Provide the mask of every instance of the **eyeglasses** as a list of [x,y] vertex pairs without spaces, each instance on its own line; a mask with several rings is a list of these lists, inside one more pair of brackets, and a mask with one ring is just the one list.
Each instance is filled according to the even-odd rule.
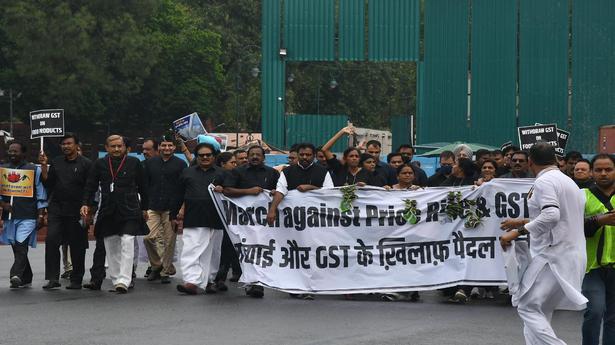
[[202,154],[198,154],[196,155],[200,158],[208,158],[213,156],[213,153],[204,153]]
[[512,162],[519,163],[523,163],[527,161],[524,159],[513,159]]

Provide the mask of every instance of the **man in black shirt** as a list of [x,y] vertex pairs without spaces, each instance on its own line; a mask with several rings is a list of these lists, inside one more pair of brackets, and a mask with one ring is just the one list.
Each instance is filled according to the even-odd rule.
[[[278,214],[278,206],[289,191],[294,190],[301,192],[305,192],[321,188],[333,188],[334,186],[332,179],[326,168],[314,162],[316,150],[313,144],[307,143],[297,145],[299,161],[298,164],[289,166],[284,169],[280,175],[267,216],[267,222],[270,226],[274,224]],[[296,297],[301,297],[305,299],[313,299],[312,294],[302,294],[300,295],[290,295]]]
[[[147,224],[151,232],[144,237],[143,241],[146,248],[152,269],[147,279],[151,281],[160,279],[163,284],[170,283],[170,275],[174,274],[175,270],[172,263],[175,248],[176,234],[174,225],[170,218],[170,209],[175,206],[179,197],[179,179],[187,164],[182,159],[175,157],[174,153],[176,148],[172,140],[163,137],[159,145],[160,155],[151,158],[143,162],[147,183],[149,202],[148,219]],[[162,241],[162,256],[158,250],[158,239]]]
[[134,238],[138,235],[146,235],[149,231],[144,223],[147,219],[148,199],[142,164],[138,159],[127,155],[127,148],[123,138],[118,135],[113,135],[107,138],[105,147],[108,152],[106,156],[95,161],[91,170],[84,190],[81,214],[85,218],[90,212],[90,208],[93,204],[94,195],[100,186],[101,197],[95,229],[95,236],[104,238],[104,244],[107,262],[109,266],[109,275],[114,285],[114,291],[121,294],[126,293],[132,279],[134,251]]
[[440,167],[437,169],[435,174],[429,177],[427,181],[427,186],[431,187],[435,187],[439,186],[451,175],[453,166],[455,163],[455,156],[453,152],[448,150],[446,150],[440,153],[439,159]]
[[82,227],[80,223],[80,208],[84,189],[89,172],[92,166],[92,162],[78,153],[78,139],[76,135],[68,133],[61,139],[61,148],[63,155],[53,159],[49,167],[47,165],[48,159],[44,152],[40,152],[39,159],[41,166],[41,175],[43,183],[49,193],[48,220],[48,230],[45,245],[45,277],[49,282],[42,288],[49,289],[60,287],[60,256],[59,247],[65,243],[69,245],[73,269],[70,278],[71,282],[67,289],[80,289],[85,269],[85,253],[88,246],[88,237],[87,228]]
[[[234,169],[224,183],[224,194],[230,197],[237,197],[247,195],[259,195],[264,189],[271,190],[275,190],[280,174],[279,172],[272,168],[264,165],[265,153],[264,149],[259,146],[253,146],[248,149],[248,164]],[[263,286],[251,285],[246,288],[246,294],[255,298],[261,298],[264,294]],[[230,243],[228,236],[224,238]],[[223,257],[222,260],[229,259]],[[228,265],[226,269],[228,272]]]
[[211,143],[201,143],[196,146],[195,151],[197,164],[184,170],[180,178],[179,192],[180,197],[170,216],[174,219],[183,202],[185,208],[184,215],[184,227],[182,239],[183,247],[180,262],[184,283],[176,286],[179,292],[194,295],[203,290],[209,293],[214,293],[213,283],[219,266],[221,245],[223,237],[223,224],[218,214],[208,189],[209,184],[218,185],[220,192],[225,179],[225,171],[215,165],[215,159],[218,152]]

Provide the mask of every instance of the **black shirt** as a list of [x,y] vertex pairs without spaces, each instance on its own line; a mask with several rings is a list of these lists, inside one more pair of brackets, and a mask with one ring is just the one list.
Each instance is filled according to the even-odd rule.
[[447,176],[442,173],[438,172],[435,173],[435,174],[430,177],[429,178],[427,181],[427,186],[432,187],[436,187],[441,185],[447,178]]
[[69,160],[64,156],[60,156],[55,158],[51,161],[47,179],[43,184],[47,190],[49,197],[49,205],[48,210],[51,215],[68,216],[79,216],[82,199],[84,190],[90,170],[92,167],[92,161],[87,158],[82,156],[78,156],[73,160]]
[[289,166],[284,169],[283,172],[285,176],[288,190],[295,190],[300,185],[306,184],[315,186],[320,188],[323,186],[328,170],[321,165],[313,163],[309,167],[305,168],[302,167],[298,164]]
[[[368,184],[369,179],[371,174],[366,170],[362,169],[358,171],[355,175],[351,174],[346,165],[342,165],[340,161],[336,158],[332,158],[327,161],[328,168],[331,174],[332,180],[335,186],[353,185],[362,182]],[[379,180],[384,181],[384,178],[377,174]]]
[[183,160],[173,155],[166,162],[161,156],[150,158],[144,162],[145,173],[147,178],[147,186],[150,204],[148,209],[159,211],[165,211],[169,210],[176,204],[179,197],[179,181],[181,174],[187,165]]
[[264,189],[271,190],[275,189],[280,175],[278,171],[270,167],[263,165],[253,166],[247,163],[246,165],[235,168],[227,175],[227,178],[224,183],[224,187],[228,187],[240,189],[245,189],[258,186]]
[[184,227],[207,227],[217,229],[223,229],[223,225],[207,187],[211,184],[218,185],[224,185],[225,179],[225,172],[221,167],[213,166],[205,170],[197,165],[184,169],[181,175],[179,188],[180,196],[179,201],[171,212],[171,218],[174,219],[181,206],[182,201],[185,205],[184,216]]
[[451,175],[439,186],[458,186],[473,185],[475,181],[473,177],[467,177],[461,178],[453,176],[455,175]]

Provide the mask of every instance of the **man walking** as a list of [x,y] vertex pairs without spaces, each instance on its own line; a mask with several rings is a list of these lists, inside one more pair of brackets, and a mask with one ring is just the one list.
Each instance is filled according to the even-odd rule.
[[[225,181],[224,186],[224,194],[230,197],[237,197],[247,195],[259,195],[264,189],[271,190],[275,190],[280,174],[278,171],[270,167],[264,165],[265,156],[265,152],[263,148],[259,146],[253,146],[248,149],[248,164],[234,169],[230,175]],[[251,285],[246,288],[246,295],[256,298],[262,298],[264,294],[264,290],[262,286],[256,285]],[[230,243],[229,237],[225,233],[225,239]],[[232,250],[232,242],[230,245]],[[231,254],[236,254],[232,251]],[[232,260],[232,257],[227,260]]]
[[[143,240],[150,260],[151,272],[148,276],[148,282],[160,279],[163,284],[170,283],[169,276],[175,274],[175,268],[172,263],[174,254],[176,237],[176,228],[171,220],[170,213],[171,208],[175,206],[179,197],[179,179],[186,166],[184,161],[174,155],[176,147],[172,139],[163,137],[159,145],[160,155],[148,159],[144,163],[149,199],[148,221],[147,222],[150,232]],[[162,256],[158,250],[158,240],[162,239]]]
[[225,171],[215,165],[215,159],[219,151],[210,143],[201,143],[196,146],[195,152],[197,164],[184,170],[180,178],[179,193],[180,197],[174,206],[172,214],[174,220],[183,202],[185,208],[184,215],[184,226],[182,239],[183,247],[180,259],[180,263],[183,277],[183,284],[177,285],[177,290],[182,293],[194,295],[204,290],[208,293],[216,293],[213,282],[219,267],[221,246],[223,237],[223,226],[207,187],[212,184],[222,187],[225,177]]
[[88,244],[88,236],[87,229],[80,224],[80,208],[84,189],[92,164],[90,160],[80,155],[77,150],[79,142],[76,135],[68,133],[61,139],[61,148],[63,155],[52,160],[48,168],[48,159],[44,152],[40,152],[39,159],[41,166],[43,184],[49,192],[48,222],[47,235],[45,242],[45,277],[48,281],[43,289],[52,289],[62,286],[59,282],[60,274],[60,253],[59,248],[64,244],[68,244],[73,268],[70,277],[71,282],[66,289],[80,289],[85,270],[85,255]]
[[126,146],[122,137],[118,135],[112,135],[107,138],[105,147],[108,153],[105,157],[98,159],[93,165],[85,187],[81,215],[85,218],[90,212],[90,207],[93,203],[94,196],[100,184],[101,192],[101,198],[95,230],[95,236],[104,238],[104,244],[110,277],[114,286],[113,291],[122,294],[127,293],[132,277],[134,249],[134,239],[136,235],[146,235],[148,231],[143,221],[147,219],[148,200],[143,170],[141,163],[137,158],[128,156]]
[[522,219],[506,220],[502,223],[502,228],[509,231],[503,234],[500,239],[503,248],[507,248],[519,235],[530,234],[531,240],[529,263],[527,268],[520,279],[520,289],[512,296],[512,301],[524,323],[524,332],[526,344],[566,344],[555,335],[550,323],[553,312],[557,309],[584,310],[587,299],[580,293],[586,263],[585,242],[583,231],[583,210],[585,202],[584,196],[572,180],[559,171],[556,162],[554,147],[542,142],[534,145],[529,152],[529,167],[536,176],[534,184],[528,195],[528,204],[531,220]]
[[592,159],[591,169],[595,184],[584,190],[586,198],[585,211],[585,235],[587,239],[587,267],[585,277],[583,281],[583,293],[588,300],[588,304],[584,316],[582,331],[583,345],[598,345],[602,327],[602,344],[615,344],[615,210],[615,157],[605,154],[599,154]]
[[25,155],[27,151],[26,145],[20,142],[14,141],[9,143],[8,155],[8,163],[3,165],[4,168],[27,170],[32,171],[34,177],[32,181],[24,180],[32,184],[34,194],[30,197],[14,197],[2,196],[0,204],[2,211],[3,231],[0,237],[0,242],[10,244],[14,254],[14,262],[10,270],[10,288],[14,289],[26,286],[32,283],[33,275],[28,257],[28,247],[36,247],[36,232],[43,219],[45,210],[47,206],[47,195],[41,180],[41,169],[32,164],[25,161]]

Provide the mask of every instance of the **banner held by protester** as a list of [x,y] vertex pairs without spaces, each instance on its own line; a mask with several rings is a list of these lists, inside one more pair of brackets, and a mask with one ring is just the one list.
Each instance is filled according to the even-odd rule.
[[[257,196],[229,198],[210,189],[228,233],[238,252],[243,272],[241,282],[260,285],[288,292],[305,292],[331,294],[430,290],[463,284],[490,286],[507,283],[499,241],[500,222],[507,218],[528,218],[527,195],[532,183],[531,179],[497,179],[478,187],[441,188],[413,191],[386,191],[382,189],[357,189],[357,198],[352,203],[352,210],[340,212],[342,197],[340,189],[324,189],[303,193],[292,191],[282,201],[274,226],[267,226],[266,219],[270,198],[266,191]],[[460,198],[451,197],[451,193],[461,192]],[[412,211],[407,208],[408,204],[417,205]],[[410,210],[416,217],[406,217]],[[410,223],[405,219],[417,219]]]

